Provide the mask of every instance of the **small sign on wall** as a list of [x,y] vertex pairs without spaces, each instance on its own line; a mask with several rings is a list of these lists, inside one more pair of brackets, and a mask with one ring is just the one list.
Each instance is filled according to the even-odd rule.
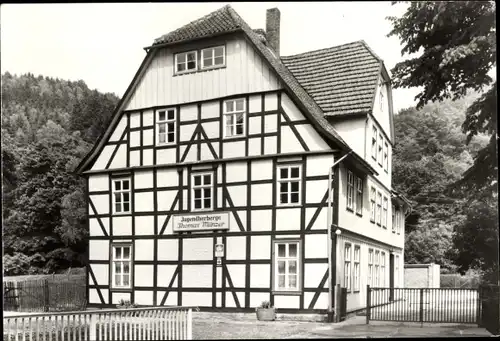
[[213,213],[202,213],[182,215],[175,215],[172,217],[173,225],[173,232],[195,231],[216,230],[229,230],[229,212],[215,212]]

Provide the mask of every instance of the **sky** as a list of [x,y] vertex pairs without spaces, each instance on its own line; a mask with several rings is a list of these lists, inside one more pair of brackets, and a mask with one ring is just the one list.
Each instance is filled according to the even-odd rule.
[[[47,4],[3,4],[0,9],[1,37],[1,73],[8,71],[12,74],[32,73],[36,76],[40,75],[74,81],[83,80],[90,88],[105,92],[112,92],[121,97],[132,80],[146,53],[143,48],[152,44],[154,39],[220,8],[228,3],[207,2],[203,3],[127,3]],[[363,39],[384,62],[389,71],[398,62],[404,59],[400,52],[402,48],[397,37],[386,37],[392,27],[386,16],[399,16],[404,12],[406,4],[399,4],[392,6],[390,2],[237,2],[229,3],[252,28],[265,28],[266,9],[276,7],[281,11],[280,53],[284,56],[334,46]],[[419,89],[394,89],[393,98],[395,112],[415,104],[414,98]]]

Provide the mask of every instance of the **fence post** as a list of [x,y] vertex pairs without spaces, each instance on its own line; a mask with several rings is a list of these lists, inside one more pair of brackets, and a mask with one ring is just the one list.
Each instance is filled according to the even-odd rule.
[[187,320],[187,340],[192,340],[192,309],[190,308],[188,309]]
[[482,297],[483,291],[481,286],[479,286],[479,288],[477,290],[478,294],[476,312],[476,321],[479,327],[483,327],[482,323],[481,308]]
[[422,288],[420,290],[420,314],[419,318],[421,323],[423,323],[423,310],[424,292]]
[[49,283],[47,279],[46,280],[45,278],[43,287],[44,289],[44,312],[49,312],[50,301],[49,292]]
[[370,317],[371,311],[371,290],[370,285],[367,285],[367,298],[366,303],[366,324],[369,324]]
[[[89,334],[89,339],[90,341],[94,341],[97,340],[96,333],[96,326],[97,318],[96,314],[90,314]],[[111,324],[110,325],[111,327]]]

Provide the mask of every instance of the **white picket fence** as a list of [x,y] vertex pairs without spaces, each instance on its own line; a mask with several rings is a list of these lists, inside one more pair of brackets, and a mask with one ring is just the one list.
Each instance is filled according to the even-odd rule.
[[28,314],[7,316],[3,319],[4,340],[43,341],[117,340],[192,340],[192,307],[155,307],[150,308],[119,309],[69,312]]

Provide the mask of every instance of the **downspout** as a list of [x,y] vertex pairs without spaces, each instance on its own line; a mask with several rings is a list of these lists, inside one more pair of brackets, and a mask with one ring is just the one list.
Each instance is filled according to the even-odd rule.
[[[328,201],[327,224],[327,239],[328,261],[328,270],[329,274],[328,279],[328,322],[333,322],[333,306],[332,302],[333,294],[333,286],[332,249],[332,233],[331,233],[333,209],[332,204],[332,185],[333,181],[332,177],[333,173],[333,169],[350,154],[351,154],[353,150],[351,150],[343,156],[338,160],[329,168],[328,185]],[[335,249],[336,252],[336,246]]]

